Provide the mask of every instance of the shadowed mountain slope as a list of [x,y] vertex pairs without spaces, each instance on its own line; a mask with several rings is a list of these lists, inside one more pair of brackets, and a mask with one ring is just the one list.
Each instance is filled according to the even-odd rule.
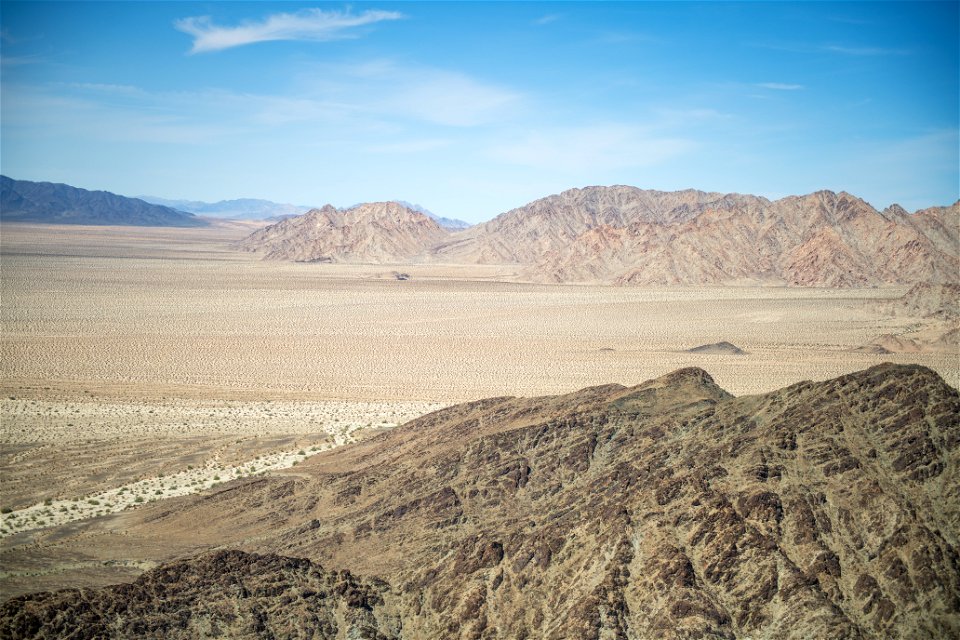
[[0,210],[3,222],[27,222],[57,224],[147,226],[195,227],[208,224],[191,214],[165,206],[151,204],[139,199],[125,197],[103,191],[90,191],[61,184],[15,180],[0,175]]
[[[632,388],[610,385],[542,399],[495,398],[447,408],[361,443],[309,459],[286,474],[235,482],[220,491],[143,509],[120,520],[115,533],[99,529],[97,545],[139,543],[158,559],[158,540],[188,540],[195,548],[236,547],[252,552],[306,557],[325,566],[385,581],[381,603],[371,607],[380,637],[517,638],[941,638],[960,634],[960,395],[933,372],[920,366],[882,365],[825,382],[805,382],[768,394],[735,398],[725,392],[701,369],[685,369]],[[79,615],[114,590],[33,596],[5,604],[0,629],[10,629],[22,609],[43,620]],[[189,622],[225,596],[202,596],[171,614]],[[301,579],[281,571],[275,591],[278,603]],[[51,542],[62,552],[78,541],[68,537]],[[133,612],[119,618],[125,625],[145,615]],[[180,596],[172,582],[165,599]],[[390,627],[396,615],[403,628]]]
[[[377,614],[388,585],[379,581],[360,581],[347,572],[327,572],[305,559],[249,554],[238,551],[224,551],[151,570],[132,583],[97,590],[66,590],[36,598],[11,599],[0,610],[5,619],[4,637],[99,638],[111,637],[166,638],[227,637],[370,638],[395,637],[400,627],[399,618]],[[375,633],[380,626],[388,635]]]
[[394,202],[360,204],[345,211],[340,211],[329,205],[296,217],[287,219],[257,231],[237,244],[238,248],[261,254],[264,258],[305,262],[400,262],[422,253],[447,236],[448,232],[435,221],[422,213],[414,211]]

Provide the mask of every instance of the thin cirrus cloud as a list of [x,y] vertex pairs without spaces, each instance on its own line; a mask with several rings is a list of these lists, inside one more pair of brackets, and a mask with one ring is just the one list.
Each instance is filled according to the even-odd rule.
[[877,56],[900,55],[909,55],[909,50],[869,46],[849,46],[832,44],[823,46],[822,50],[827,52],[851,56]]
[[464,73],[420,65],[400,64],[388,58],[350,65],[322,64],[312,66],[300,76],[301,92],[316,99],[325,100],[335,97],[356,115],[367,118],[375,115],[391,121],[407,120],[446,127],[471,127],[501,124],[515,118],[529,107],[527,97],[521,92],[511,87],[486,81]]
[[693,150],[697,146],[693,140],[665,135],[644,128],[626,124],[611,123],[535,131],[491,147],[488,152],[491,157],[501,162],[555,171],[576,173],[591,170],[610,170],[628,167],[647,167],[657,165]]
[[535,20],[533,24],[542,26],[555,22],[561,19],[563,15],[557,14],[547,14]]
[[912,51],[908,49],[853,45],[833,43],[806,43],[758,42],[748,46],[771,50],[802,54],[831,54],[841,56],[858,57],[903,56],[912,55]]
[[767,82],[763,83],[759,83],[755,86],[771,90],[782,91],[794,91],[804,89],[804,85],[799,84],[775,82]]
[[395,11],[368,10],[356,15],[348,11],[326,11],[319,9],[307,9],[294,13],[280,13],[271,15],[259,22],[245,22],[237,26],[223,26],[214,24],[209,16],[189,17],[175,21],[175,28],[194,37],[191,53],[212,52],[261,42],[291,40],[326,41],[358,37],[354,30],[359,27],[385,21],[403,19],[404,15]]

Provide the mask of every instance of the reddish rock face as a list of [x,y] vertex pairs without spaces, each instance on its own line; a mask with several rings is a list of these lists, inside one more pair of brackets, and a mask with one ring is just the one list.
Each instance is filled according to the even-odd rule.
[[[193,637],[229,610],[233,626],[219,626],[237,637],[285,636],[309,619],[315,637],[574,638],[826,638],[955,637],[960,629],[960,499],[960,395],[927,368],[883,365],[825,382],[805,382],[765,395],[733,398],[700,369],[685,369],[630,389],[613,384],[555,397],[490,399],[437,411],[369,441],[311,458],[287,477],[237,482],[215,494],[144,509],[114,534],[98,528],[99,542],[139,540],[146,548],[187,531],[196,547],[216,544],[266,554],[268,559],[230,560],[244,556],[203,556],[149,572],[131,586],[31,595],[7,602],[0,613],[0,636],[58,637],[66,620],[94,626],[108,620],[116,637],[136,637],[132,630],[161,629],[167,637]],[[307,557],[310,562],[271,555]]]
[[850,194],[825,191],[773,201],[751,195],[708,193],[698,191],[658,192],[625,186],[595,187],[568,190],[530,203],[456,235],[434,250],[445,259],[468,262],[529,264],[523,275],[536,281],[595,281],[634,285],[702,284],[752,281],[804,286],[859,286],[886,283],[953,282],[960,280],[960,203],[911,215],[896,207],[882,213]]

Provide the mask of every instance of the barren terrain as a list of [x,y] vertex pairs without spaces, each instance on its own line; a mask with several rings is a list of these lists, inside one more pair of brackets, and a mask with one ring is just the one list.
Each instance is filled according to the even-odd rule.
[[[877,355],[850,351],[886,335],[905,335],[946,326],[940,320],[886,312],[883,304],[904,295],[906,287],[855,289],[728,287],[641,288],[526,284],[505,268],[432,265],[327,265],[266,262],[228,249],[228,243],[249,229],[231,227],[211,230],[98,230],[16,226],[3,229],[3,373],[8,395],[20,395],[31,385],[76,392],[110,389],[113,393],[181,397],[460,401],[496,395],[554,393],[606,382],[633,383],[688,365],[708,366],[720,385],[738,395],[768,391],[801,379],[823,379],[879,363]],[[885,360],[922,363],[941,373],[952,385],[960,381],[955,347],[929,353],[883,354]],[[685,353],[691,347],[728,340],[749,353],[734,357]],[[411,274],[410,280],[396,280],[398,270]]]
[[[4,540],[11,545],[32,530],[143,505],[154,500],[207,490],[217,483],[293,465],[314,454],[456,402],[495,396],[556,394],[605,383],[635,384],[690,365],[706,368],[720,386],[737,395],[767,392],[804,379],[823,380],[885,362],[925,364],[956,388],[960,382],[956,318],[924,315],[919,305],[899,303],[909,287],[846,289],[762,287],[627,287],[525,284],[518,267],[450,265],[357,265],[266,262],[228,247],[254,227],[241,223],[222,223],[201,230],[3,225],[0,258],[2,296],[0,477]],[[51,566],[15,577],[17,592],[43,587]],[[731,342],[746,353],[694,353],[691,348],[722,342]],[[138,565],[120,572],[127,577],[144,569]]]
[[0,587],[11,593],[50,589],[0,604],[0,636],[60,639],[79,628],[89,637],[232,637],[537,639],[668,638],[863,638],[955,638],[960,632],[957,561],[960,395],[929,368],[885,364],[828,381],[799,383],[772,393],[733,398],[702,369],[686,368],[634,387],[603,385],[555,397],[488,399],[447,408],[337,451],[322,452],[297,467],[81,523],[17,535],[0,553]]

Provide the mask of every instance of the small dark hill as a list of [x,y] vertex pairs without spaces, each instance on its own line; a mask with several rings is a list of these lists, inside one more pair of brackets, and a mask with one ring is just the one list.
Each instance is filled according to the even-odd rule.
[[732,343],[725,341],[715,343],[703,345],[692,348],[687,351],[691,353],[710,354],[742,355],[747,353]]

